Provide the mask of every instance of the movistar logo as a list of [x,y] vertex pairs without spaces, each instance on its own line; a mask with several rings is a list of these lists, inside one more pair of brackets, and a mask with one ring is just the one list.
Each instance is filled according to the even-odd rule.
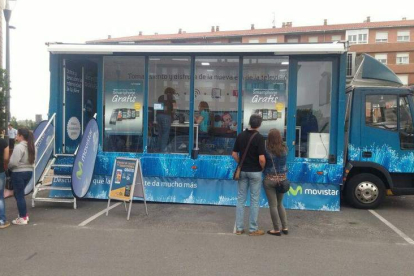
[[79,168],[77,172],[76,173],[77,178],[80,179],[81,179],[81,178],[83,174],[83,170],[82,166],[83,168],[83,164],[80,160],[78,163],[78,168]]
[[294,188],[293,190],[292,185],[290,188],[288,192],[288,195],[297,196],[298,194],[302,194],[302,186],[298,185],[295,190]]

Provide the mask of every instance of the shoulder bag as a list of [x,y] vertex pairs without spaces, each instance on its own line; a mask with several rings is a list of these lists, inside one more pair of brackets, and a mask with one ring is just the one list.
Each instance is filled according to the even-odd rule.
[[267,174],[265,178],[268,181],[272,182],[275,186],[276,192],[279,193],[285,193],[289,191],[290,187],[290,183],[288,179],[286,178],[282,180],[280,180],[280,176],[277,171],[275,167],[273,159],[273,155],[269,152],[275,173],[276,174]]
[[234,180],[238,180],[240,179],[241,169],[246,156],[249,149],[251,143],[254,137],[258,132],[255,132],[250,138],[248,142],[247,146],[241,160],[240,161],[234,173],[233,178]]

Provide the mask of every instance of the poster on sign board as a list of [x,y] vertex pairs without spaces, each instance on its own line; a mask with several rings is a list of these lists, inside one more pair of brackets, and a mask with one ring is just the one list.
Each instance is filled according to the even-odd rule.
[[129,220],[131,209],[133,197],[138,197],[143,198],[146,210],[147,215],[148,215],[145,196],[143,177],[142,176],[141,164],[139,159],[127,158],[116,158],[114,163],[113,170],[109,192],[108,197],[108,203],[107,216],[108,214],[111,199],[119,200],[130,203],[128,213],[127,219]]

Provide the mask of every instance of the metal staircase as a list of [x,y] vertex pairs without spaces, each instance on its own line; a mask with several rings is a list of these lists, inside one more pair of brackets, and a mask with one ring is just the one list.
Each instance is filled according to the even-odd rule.
[[[45,151],[42,155],[36,162],[33,176],[34,186],[34,190],[32,196],[32,207],[35,207],[35,202],[49,202],[68,203],[73,204],[73,208],[76,209],[77,208],[76,199],[73,195],[71,186],[69,187],[64,187],[52,186],[54,179],[71,179],[71,175],[55,175],[54,168],[72,168],[73,165],[60,164],[56,164],[56,162],[59,158],[66,157],[74,157],[77,153],[71,154],[55,154],[55,141],[56,133],[55,114],[53,114],[42,133],[39,136],[35,142],[35,147],[37,148],[39,142],[40,142],[48,127],[51,125],[53,126],[53,135],[48,144]],[[36,182],[36,174],[35,176],[36,169],[39,165],[42,159],[49,149],[49,147],[53,147],[53,153],[44,170],[40,178]],[[70,191],[71,197],[41,197],[38,193],[42,191]]]

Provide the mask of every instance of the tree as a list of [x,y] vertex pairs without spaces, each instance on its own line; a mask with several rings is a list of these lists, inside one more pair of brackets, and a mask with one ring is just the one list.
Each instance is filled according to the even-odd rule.
[[6,129],[7,127],[7,122],[5,122],[5,111],[6,97],[5,95],[6,91],[10,89],[9,84],[8,78],[7,77],[6,70],[2,69],[0,69],[0,129]]

